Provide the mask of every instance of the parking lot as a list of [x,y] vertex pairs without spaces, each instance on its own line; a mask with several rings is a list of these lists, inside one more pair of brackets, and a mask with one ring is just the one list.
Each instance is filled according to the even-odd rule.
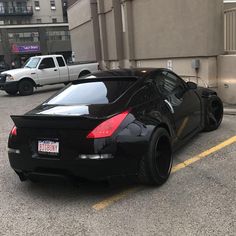
[[158,188],[140,186],[132,184],[118,183],[108,186],[102,183],[85,183],[76,186],[69,181],[61,179],[41,182],[36,184],[29,182],[20,182],[19,178],[10,167],[7,155],[7,140],[9,132],[13,125],[9,115],[16,114],[22,114],[45,100],[63,86],[46,87],[37,91],[33,95],[24,97],[16,96],[9,96],[0,90],[0,215],[0,235],[236,235],[236,229],[236,157],[236,121],[235,116],[226,115],[219,129],[210,133],[200,133],[174,156],[174,167],[171,176],[166,184]]

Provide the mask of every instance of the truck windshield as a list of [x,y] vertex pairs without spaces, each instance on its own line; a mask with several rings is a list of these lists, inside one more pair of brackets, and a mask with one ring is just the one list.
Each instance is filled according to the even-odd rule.
[[40,58],[31,58],[25,63],[24,67],[27,68],[36,68],[40,60]]

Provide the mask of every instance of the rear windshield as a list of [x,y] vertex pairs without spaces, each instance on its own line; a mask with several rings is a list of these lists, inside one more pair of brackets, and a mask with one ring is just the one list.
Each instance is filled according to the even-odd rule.
[[108,104],[113,102],[121,96],[136,80],[134,79],[124,79],[120,80],[115,80],[101,81],[73,84],[67,88],[47,102],[47,104],[73,105],[78,104]]

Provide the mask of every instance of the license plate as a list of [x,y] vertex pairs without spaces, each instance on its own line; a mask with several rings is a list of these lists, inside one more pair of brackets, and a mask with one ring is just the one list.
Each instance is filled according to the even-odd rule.
[[38,141],[38,153],[41,154],[54,155],[58,155],[59,153],[59,142],[51,141],[43,140],[45,141]]

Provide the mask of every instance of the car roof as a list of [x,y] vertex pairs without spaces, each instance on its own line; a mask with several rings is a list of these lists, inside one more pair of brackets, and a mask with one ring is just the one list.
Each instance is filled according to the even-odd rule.
[[103,71],[96,72],[91,74],[88,78],[95,78],[91,76],[94,76],[98,78],[101,77],[103,78],[108,77],[130,77],[145,78],[149,76],[152,72],[159,71],[169,71],[168,69],[160,68],[134,68],[132,69],[118,69]]

